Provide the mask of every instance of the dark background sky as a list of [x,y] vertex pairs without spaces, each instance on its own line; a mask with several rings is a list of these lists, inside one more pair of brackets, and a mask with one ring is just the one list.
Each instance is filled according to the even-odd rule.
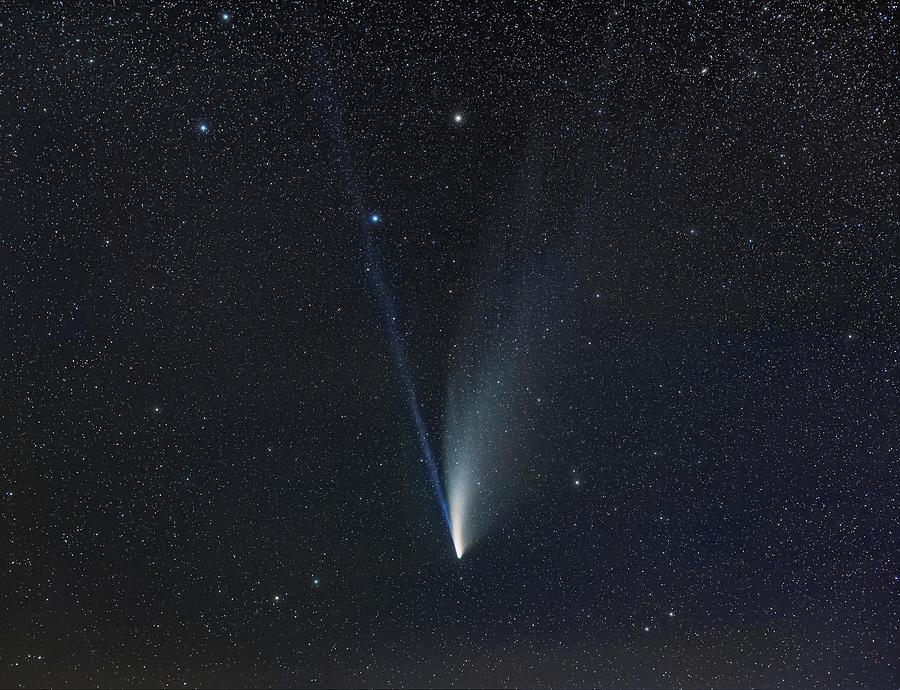
[[[897,684],[899,404],[896,3],[636,3],[438,2],[424,3],[0,3],[0,520],[7,538],[0,582],[0,685],[488,685],[885,687]],[[364,219],[357,217],[353,195],[382,220],[373,228],[424,414],[438,452],[445,395],[460,356],[485,342],[478,305],[526,314],[516,335],[534,346],[524,380],[541,403],[527,417],[526,491],[481,543],[457,562],[413,433],[379,308],[364,274]]]

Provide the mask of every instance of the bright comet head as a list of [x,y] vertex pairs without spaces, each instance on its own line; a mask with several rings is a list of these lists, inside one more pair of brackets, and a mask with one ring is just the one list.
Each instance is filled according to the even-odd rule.
[[458,560],[462,558],[465,544],[463,539],[464,525],[465,499],[465,493],[459,485],[455,484],[449,493],[449,507],[451,526],[451,535]]

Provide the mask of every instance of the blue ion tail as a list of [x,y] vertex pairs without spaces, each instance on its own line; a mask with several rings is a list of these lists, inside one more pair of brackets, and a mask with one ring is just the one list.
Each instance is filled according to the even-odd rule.
[[367,278],[377,297],[377,303],[386,327],[392,355],[402,382],[406,404],[415,427],[418,440],[452,541],[453,529],[434,456],[431,450],[417,399],[414,381],[407,362],[404,345],[397,327],[397,318],[395,305],[384,276],[373,233],[374,226],[380,223],[381,217],[376,213],[364,213],[364,195],[353,164],[353,159],[342,130],[342,109],[331,85],[331,70],[321,45],[315,44],[312,51],[315,76],[312,80],[314,100],[320,108],[340,165],[344,186],[361,229],[364,240]]
[[[404,344],[397,327],[396,307],[384,280],[378,253],[374,245],[370,228],[366,228],[367,273],[370,283],[376,294],[378,304],[384,317],[391,351],[402,384],[405,401],[414,425],[418,441],[446,524],[453,542],[453,528],[436,461],[427,437],[427,433],[418,402],[414,381],[407,361]],[[372,215],[369,220],[374,223],[378,223],[378,216]]]

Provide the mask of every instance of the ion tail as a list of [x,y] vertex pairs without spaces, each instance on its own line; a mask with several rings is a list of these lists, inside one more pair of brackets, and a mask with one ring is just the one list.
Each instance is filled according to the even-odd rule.
[[365,251],[365,272],[370,289],[374,292],[376,306],[382,318],[393,359],[400,379],[407,408],[436,493],[442,514],[452,540],[453,536],[452,525],[435,457],[429,442],[424,421],[416,392],[415,382],[408,363],[405,344],[397,327],[397,309],[388,284],[385,280],[383,266],[372,231],[379,220],[378,215],[366,215],[363,193],[342,128],[342,111],[332,88],[330,66],[320,45],[315,45],[312,51],[313,63],[317,73],[313,75],[314,99],[321,109],[323,118],[338,157],[345,190],[353,207],[354,221],[364,237]]

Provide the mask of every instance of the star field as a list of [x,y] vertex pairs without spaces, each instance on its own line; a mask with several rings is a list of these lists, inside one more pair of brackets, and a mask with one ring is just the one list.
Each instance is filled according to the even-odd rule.
[[[900,571],[897,529],[900,431],[895,3],[742,3],[358,2],[306,3],[10,3],[0,9],[0,387],[0,519],[7,536],[0,591],[0,686],[744,687],[865,688],[896,686]],[[505,458],[477,486],[490,510],[481,539],[456,558],[407,402],[414,400],[439,467],[449,460],[441,441],[456,385],[475,389],[472,415],[491,420],[489,450],[503,443]],[[505,375],[480,382],[468,360],[483,355]],[[377,252],[382,302],[373,293],[371,251]]]

